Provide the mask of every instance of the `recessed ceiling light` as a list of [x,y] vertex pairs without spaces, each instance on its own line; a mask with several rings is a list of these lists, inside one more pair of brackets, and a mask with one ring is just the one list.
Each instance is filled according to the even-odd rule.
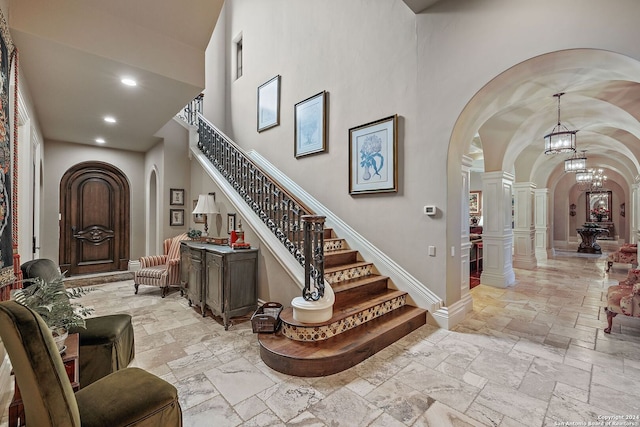
[[131,86],[136,86],[137,84],[137,83],[134,79],[127,77],[123,77],[121,80],[121,81],[124,85]]
[[105,116],[104,119],[105,122],[112,123],[116,123],[116,119],[114,117],[110,116]]
[[96,143],[103,144],[106,142],[104,138],[96,138],[95,141]]

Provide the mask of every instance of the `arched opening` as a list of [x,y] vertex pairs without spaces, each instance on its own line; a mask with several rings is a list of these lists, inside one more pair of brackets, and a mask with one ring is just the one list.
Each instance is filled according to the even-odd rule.
[[160,246],[160,231],[158,225],[158,192],[157,173],[155,169],[153,169],[150,174],[149,178],[148,187],[147,226],[146,235],[150,237],[147,238],[147,254],[156,254],[161,252],[159,250]]
[[[569,155],[544,155],[543,137],[557,123],[557,99],[552,96],[562,91],[562,124],[577,131],[577,150],[587,150],[588,166],[602,168],[609,178],[608,185],[613,193],[615,240],[634,241],[637,237],[633,219],[634,182],[640,171],[640,130],[637,107],[631,100],[640,92],[640,62],[620,54],[596,49],[572,49],[545,54],[520,63],[498,75],[473,96],[459,116],[451,136],[448,160],[448,211],[464,212],[457,204],[464,203],[467,196],[459,197],[460,187],[465,191],[459,170],[465,170],[464,158],[472,153],[474,138],[480,137],[484,164],[483,203],[487,210],[483,210],[484,233],[489,222],[495,221],[495,229],[484,244],[484,267],[493,266],[496,272],[492,285],[500,288],[514,284],[509,274],[511,260],[517,258],[520,250],[529,252],[522,255],[534,265],[537,258],[554,249],[554,245],[579,244],[575,225],[586,221],[584,189],[575,182],[575,175],[564,172],[564,162]],[[457,236],[470,219],[463,216],[458,223],[455,219],[448,223],[448,244],[465,249],[466,235]],[[456,266],[459,260],[453,260],[447,271],[449,279],[457,277]],[[524,242],[528,239],[532,246],[522,249],[519,238]],[[448,288],[455,292],[454,286],[448,279]],[[576,205],[575,215],[571,215],[571,205]],[[519,200],[516,194],[521,190],[523,195]],[[487,244],[494,246],[487,251]]]

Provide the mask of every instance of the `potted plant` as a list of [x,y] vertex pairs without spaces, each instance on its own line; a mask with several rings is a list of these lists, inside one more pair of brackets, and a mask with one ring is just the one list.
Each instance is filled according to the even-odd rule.
[[15,301],[31,309],[40,315],[51,330],[59,350],[63,350],[64,342],[71,327],[86,327],[85,318],[92,313],[93,309],[84,307],[80,304],[71,302],[72,299],[77,299],[94,289],[76,288],[66,289],[63,280],[63,275],[61,274],[48,281],[40,278],[25,280],[23,289],[18,290],[14,294]]

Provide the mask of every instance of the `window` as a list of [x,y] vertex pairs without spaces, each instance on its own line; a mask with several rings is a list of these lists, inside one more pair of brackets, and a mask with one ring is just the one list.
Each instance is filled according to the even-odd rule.
[[241,77],[243,73],[243,60],[242,56],[243,54],[243,41],[241,37],[236,43],[236,79]]

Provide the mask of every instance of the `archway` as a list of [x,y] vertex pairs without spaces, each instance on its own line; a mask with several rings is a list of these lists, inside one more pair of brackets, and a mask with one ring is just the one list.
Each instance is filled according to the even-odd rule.
[[[494,78],[472,97],[459,116],[452,132],[448,154],[448,211],[462,212],[460,204],[466,202],[464,183],[460,173],[465,167],[463,159],[476,135],[480,135],[484,156],[485,174],[494,174],[496,191],[483,191],[485,206],[497,207],[496,215],[500,216],[494,237],[495,250],[484,251],[485,266],[497,260],[496,271],[509,270],[505,264],[512,259],[499,260],[500,253],[510,253],[513,245],[511,232],[505,228],[511,213],[511,200],[500,180],[511,180],[510,185],[517,184],[534,189],[523,209],[531,209],[530,227],[537,241],[541,234],[545,240],[543,249],[548,250],[553,246],[553,233],[556,211],[569,215],[564,206],[557,209],[554,205],[555,192],[564,174],[563,163],[567,156],[547,156],[543,155],[542,136],[553,127],[557,112],[556,100],[552,94],[565,91],[562,101],[562,122],[579,131],[578,150],[588,149],[589,158],[597,162],[606,162],[609,170],[615,172],[617,184],[623,189],[621,203],[631,204],[632,185],[640,170],[640,126],[637,119],[637,107],[626,100],[628,94],[640,94],[640,62],[615,52],[592,49],[574,49],[554,52],[535,57],[514,66]],[[467,237],[459,232],[465,228],[468,217],[463,215],[459,222],[454,218],[447,223],[447,242],[452,247],[464,248]],[[460,270],[458,257],[447,268],[448,279],[455,277]],[[542,200],[548,195],[549,204],[540,212],[536,203],[539,191]],[[508,273],[504,273],[498,286],[509,286]],[[447,288],[455,291],[449,279]],[[627,206],[627,215],[634,215]],[[538,227],[538,219],[544,223]]]

